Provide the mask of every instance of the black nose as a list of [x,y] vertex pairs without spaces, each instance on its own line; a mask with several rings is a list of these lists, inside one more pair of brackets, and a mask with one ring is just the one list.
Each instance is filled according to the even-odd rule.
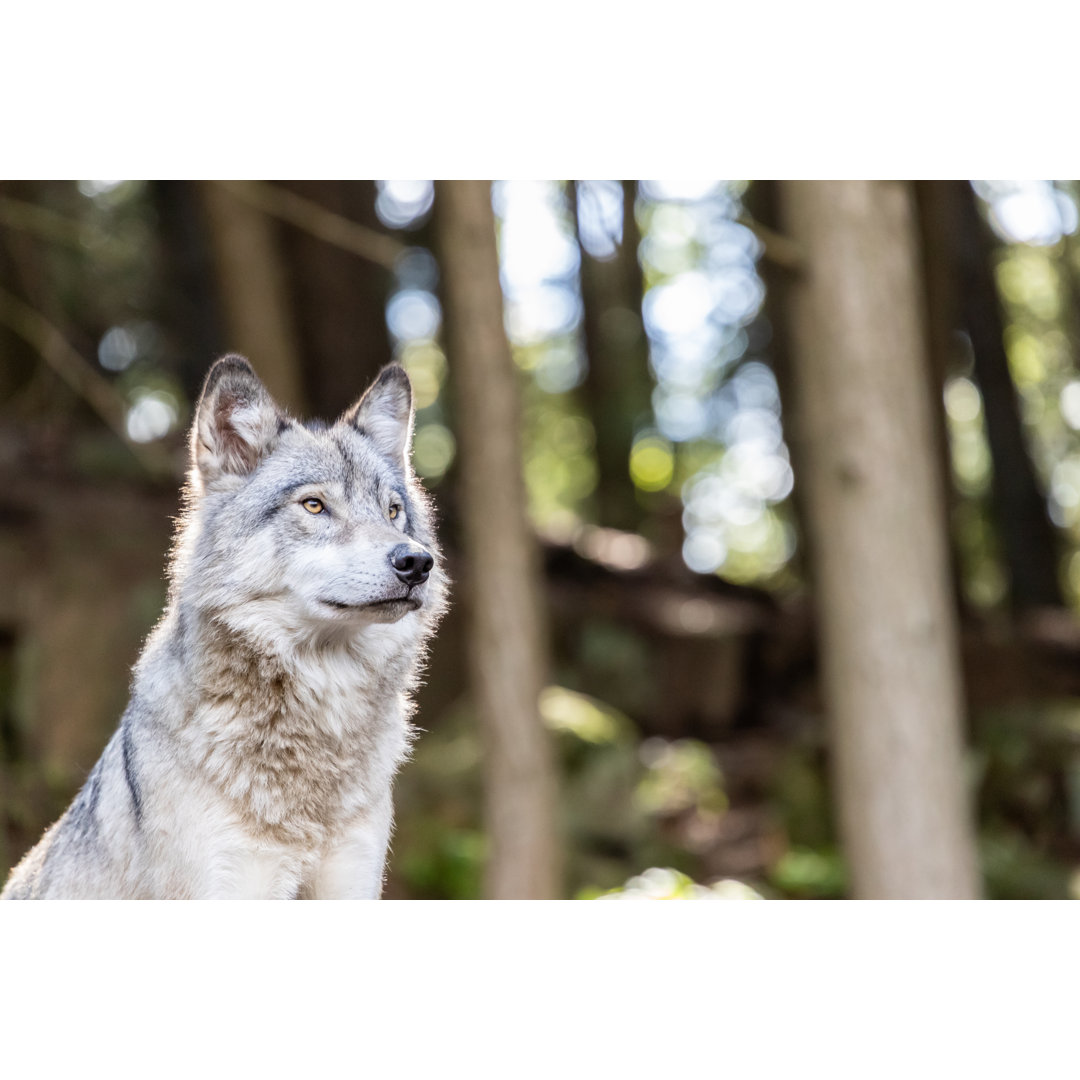
[[410,586],[420,584],[426,581],[434,564],[434,558],[420,546],[409,544],[399,544],[390,552],[389,559],[396,575],[402,582]]

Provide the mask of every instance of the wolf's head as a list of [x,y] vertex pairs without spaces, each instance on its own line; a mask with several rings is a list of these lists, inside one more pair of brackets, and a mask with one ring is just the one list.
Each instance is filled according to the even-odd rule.
[[377,624],[402,644],[421,638],[443,606],[446,585],[427,500],[410,464],[414,412],[410,382],[401,366],[386,366],[365,394],[332,425],[298,423],[277,406],[246,360],[236,355],[218,360],[207,376],[191,430],[188,508],[173,570],[173,589],[179,599],[247,634],[293,642],[351,635]]

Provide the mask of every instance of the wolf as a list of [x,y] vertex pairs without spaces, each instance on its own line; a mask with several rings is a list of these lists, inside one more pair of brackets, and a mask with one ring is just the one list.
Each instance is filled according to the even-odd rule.
[[168,604],[135,666],[130,702],[116,731],[70,807],[12,872],[0,899],[379,898],[392,823],[392,781],[412,742],[411,699],[430,637],[446,604],[447,585],[429,501],[410,464],[414,412],[409,378],[399,365],[386,366],[358,402],[332,425],[299,422],[277,406],[245,358],[229,354],[210,368],[197,407],[189,439],[190,466],[170,562]]

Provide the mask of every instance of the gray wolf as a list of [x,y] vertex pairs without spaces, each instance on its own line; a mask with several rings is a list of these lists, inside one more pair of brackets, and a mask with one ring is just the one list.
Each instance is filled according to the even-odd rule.
[[0,898],[378,898],[392,823],[391,787],[411,744],[410,695],[448,590],[426,496],[411,467],[412,392],[401,367],[387,366],[357,403],[332,425],[298,423],[276,405],[246,360],[227,355],[208,372],[191,431],[185,502],[170,562],[168,606],[135,665],[130,702],[113,737],[68,810],[13,871]]

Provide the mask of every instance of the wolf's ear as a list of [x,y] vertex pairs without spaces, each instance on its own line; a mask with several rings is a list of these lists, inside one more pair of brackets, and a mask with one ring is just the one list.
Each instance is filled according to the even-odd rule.
[[228,355],[217,361],[208,373],[197,408],[191,435],[191,461],[207,486],[222,478],[243,476],[251,472],[276,443],[282,414],[246,360],[238,355]]
[[414,417],[411,384],[403,368],[392,363],[383,369],[373,384],[360,399],[343,417],[344,421],[351,424],[372,440],[381,454],[398,464],[408,467],[408,455],[411,445]]

